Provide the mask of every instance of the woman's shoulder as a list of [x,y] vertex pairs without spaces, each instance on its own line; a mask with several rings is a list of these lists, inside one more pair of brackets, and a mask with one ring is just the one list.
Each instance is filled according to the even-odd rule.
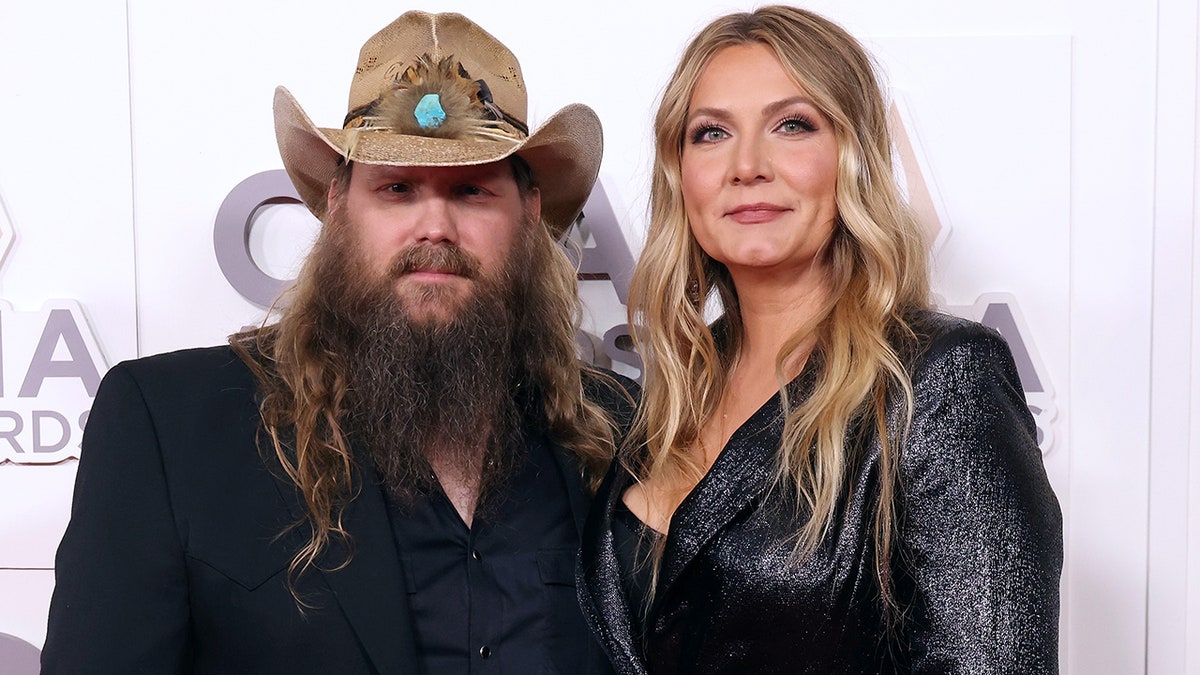
[[999,332],[980,323],[934,310],[923,310],[912,314],[908,321],[911,335],[906,351],[906,360],[915,379],[935,365],[951,362],[986,364],[993,363],[1006,364],[1013,360],[1007,343]]
[[951,347],[959,343],[979,340],[1002,339],[997,331],[977,322],[936,310],[921,310],[911,314],[908,318],[908,323],[919,344],[924,345],[926,349]]

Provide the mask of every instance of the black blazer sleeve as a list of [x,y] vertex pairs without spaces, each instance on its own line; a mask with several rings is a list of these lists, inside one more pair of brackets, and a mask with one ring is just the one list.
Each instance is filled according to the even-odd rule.
[[95,398],[83,441],[69,524],[56,557],[56,581],[42,662],[42,673],[184,673],[189,659],[189,614],[183,550],[174,523],[156,432],[141,391],[122,363],[111,370],[103,380]]
[[1057,673],[1059,581],[1062,562],[1062,517],[1045,472],[1035,432],[1010,351],[998,334],[981,326],[964,323],[935,339],[914,378],[914,417],[900,466],[901,511],[900,546],[897,564],[911,595],[902,625],[915,673]]

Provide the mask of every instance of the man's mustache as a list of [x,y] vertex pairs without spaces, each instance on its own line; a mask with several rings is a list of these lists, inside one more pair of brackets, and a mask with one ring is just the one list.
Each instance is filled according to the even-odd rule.
[[481,263],[475,257],[452,244],[441,244],[435,245],[419,244],[410,246],[400,251],[393,260],[389,268],[391,278],[396,279],[408,274],[418,272],[435,272],[455,275],[474,280],[480,275]]

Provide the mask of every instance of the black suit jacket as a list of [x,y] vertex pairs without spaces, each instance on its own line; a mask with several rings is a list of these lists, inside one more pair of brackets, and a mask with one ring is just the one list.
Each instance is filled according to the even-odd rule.
[[[1033,424],[1009,349],[998,333],[977,324],[929,312],[916,318],[917,353],[907,354],[915,393],[912,426],[899,452],[898,523],[890,569],[902,615],[890,629],[881,604],[873,535],[874,510],[879,494],[880,445],[873,429],[848,434],[849,486],[829,535],[808,557],[788,563],[794,542],[788,539],[808,517],[791,509],[795,496],[785,489],[770,490],[783,423],[779,396],[769,401],[735,432],[708,472],[673,514],[643,640],[632,617],[638,604],[626,596],[612,534],[613,509],[633,479],[616,463],[601,487],[583,537],[580,594],[585,613],[621,675],[749,673],[810,674],[927,673],[1057,673],[1059,582],[1062,560],[1062,515],[1043,466]],[[790,386],[789,397],[799,402],[811,391],[819,364],[814,359]]]
[[[43,660],[43,673],[416,673],[415,642],[399,558],[383,498],[369,460],[358,462],[363,488],[346,510],[344,526],[354,541],[350,564],[336,570],[346,551],[332,545],[318,571],[309,570],[296,581],[295,590],[306,605],[301,610],[287,584],[289,561],[307,539],[307,525],[287,530],[304,517],[300,493],[285,479],[271,451],[265,458],[256,445],[259,417],[254,376],[228,347],[180,351],[119,364],[106,375],[97,394],[84,437],[70,523],[57,553],[55,587]],[[557,448],[555,454],[572,500],[571,508],[581,530],[587,504],[574,456]]]

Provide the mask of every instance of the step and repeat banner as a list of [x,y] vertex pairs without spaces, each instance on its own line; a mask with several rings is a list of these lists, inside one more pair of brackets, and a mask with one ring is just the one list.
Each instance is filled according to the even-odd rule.
[[[218,344],[240,327],[259,323],[274,296],[291,279],[318,229],[283,174],[274,140],[271,105],[274,86],[286,85],[320,126],[340,126],[351,74],[363,40],[410,6],[312,3],[234,2],[77,1],[0,9],[0,340],[0,664],[34,663],[45,636],[45,616],[53,586],[54,551],[68,519],[75,466],[92,398],[103,373],[118,361],[189,346]],[[832,2],[811,7],[841,21],[867,43],[888,78],[900,178],[935,242],[935,288],[945,309],[997,328],[1013,347],[1052,481],[1068,512],[1069,400],[1067,388],[1070,236],[1071,39],[1042,29],[982,35],[923,35],[900,16],[871,18],[883,0],[844,8]],[[463,11],[511,47],[521,61],[530,92],[532,126],[569,102],[584,102],[598,111],[605,128],[605,159],[579,233],[581,286],[587,308],[580,346],[585,357],[636,378],[641,363],[630,349],[624,311],[629,272],[644,237],[653,108],[682,47],[697,28],[739,3],[524,3],[520,12],[483,1],[433,3],[421,9]]]

